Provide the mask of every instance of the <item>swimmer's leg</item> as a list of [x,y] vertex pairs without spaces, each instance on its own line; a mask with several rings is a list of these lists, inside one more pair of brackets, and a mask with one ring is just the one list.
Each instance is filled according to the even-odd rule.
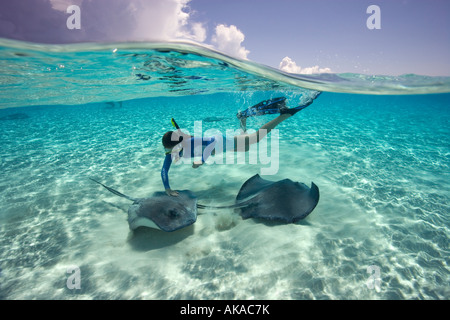
[[240,126],[243,132],[245,133],[247,131],[246,128],[246,119],[248,118],[240,118]]
[[246,118],[253,116],[258,116],[262,115],[279,113],[281,109],[286,109],[285,99],[287,98],[283,97],[276,98],[265,100],[245,110],[238,112],[236,116],[240,120],[241,128],[246,133]]
[[279,116],[265,124],[254,133],[250,134],[244,134],[235,136],[234,139],[235,152],[247,152],[249,149],[251,144],[259,143],[267,134],[279,124],[293,115],[286,113]]

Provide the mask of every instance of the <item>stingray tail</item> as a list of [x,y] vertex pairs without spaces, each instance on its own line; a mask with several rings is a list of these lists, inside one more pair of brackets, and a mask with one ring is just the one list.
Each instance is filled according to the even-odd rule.
[[220,206],[211,206],[207,205],[197,204],[197,208],[202,209],[220,209],[239,208],[248,207],[252,205],[250,205],[246,202],[240,202],[242,203],[237,203],[232,205]]
[[127,199],[132,201],[136,201],[137,200],[121,193],[120,192],[113,189],[107,186],[92,178],[88,178],[91,180],[101,185],[105,188],[112,193],[116,195]]

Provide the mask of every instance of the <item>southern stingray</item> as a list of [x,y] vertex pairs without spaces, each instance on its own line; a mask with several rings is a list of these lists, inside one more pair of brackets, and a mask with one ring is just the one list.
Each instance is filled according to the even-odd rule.
[[197,208],[203,209],[210,208],[217,209],[238,208],[243,219],[254,218],[266,220],[273,220],[286,223],[294,223],[307,217],[315,208],[319,200],[319,188],[312,182],[310,188],[302,183],[286,179],[274,182],[262,179],[257,173],[243,184],[236,198],[236,204],[225,206],[213,206],[198,204],[196,196],[189,190],[179,191],[179,197],[168,196],[163,192],[157,192],[148,198],[133,198],[123,194],[92,179],[116,195],[123,197],[134,202],[128,209],[128,219],[129,227],[133,230],[141,226],[156,228],[168,232],[177,230],[193,224],[197,218]]
[[312,181],[310,189],[305,184],[286,179],[275,182],[263,179],[257,174],[245,182],[242,186],[236,198],[236,206],[241,208],[240,214],[244,219],[253,218],[278,221],[288,223],[294,223],[307,217],[315,208],[319,200],[319,189]]
[[171,197],[164,192],[155,192],[150,198],[133,198],[123,194],[91,178],[93,181],[98,183],[114,194],[134,202],[128,209],[128,221],[130,229],[134,230],[140,227],[147,227],[159,229],[168,232],[174,231],[188,226],[194,223],[197,218],[197,198],[191,191],[187,190],[179,191],[179,197]]

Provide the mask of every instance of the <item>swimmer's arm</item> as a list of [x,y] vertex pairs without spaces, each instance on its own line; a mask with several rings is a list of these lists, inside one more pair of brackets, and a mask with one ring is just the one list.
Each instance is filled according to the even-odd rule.
[[212,138],[204,138],[202,143],[206,146],[202,154],[202,158],[201,161],[194,161],[193,166],[193,168],[197,168],[205,163],[206,159],[207,160],[211,154],[215,153],[215,144],[216,140],[215,137],[210,137]]

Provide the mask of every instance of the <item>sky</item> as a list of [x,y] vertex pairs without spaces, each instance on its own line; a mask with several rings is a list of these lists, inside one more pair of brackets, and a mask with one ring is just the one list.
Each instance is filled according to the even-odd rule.
[[[260,63],[289,72],[306,74],[319,72],[397,75],[413,73],[434,76],[450,76],[450,1],[446,0],[196,0],[17,0],[11,1],[1,0],[0,5],[0,37],[25,41],[45,43],[152,41],[190,40],[213,47],[230,55]],[[69,5],[77,5],[80,10],[67,12]],[[79,28],[68,28],[68,22],[75,26],[77,21]],[[377,11],[367,9],[372,5],[377,6]]]

